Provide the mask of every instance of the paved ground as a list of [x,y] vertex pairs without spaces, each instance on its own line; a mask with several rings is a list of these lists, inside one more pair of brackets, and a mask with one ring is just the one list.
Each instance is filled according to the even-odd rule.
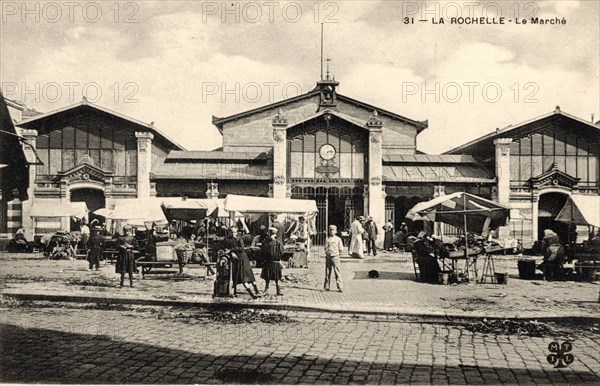
[[[194,383],[371,384],[567,384],[600,383],[600,335],[589,326],[567,327],[555,326],[541,337],[479,333],[464,325],[410,321],[391,315],[374,316],[345,314],[268,311],[252,322],[236,323],[243,319],[241,314],[210,314],[200,309],[186,310],[157,307],[120,306],[115,309],[104,309],[100,306],[52,303],[31,304],[5,300],[0,309],[0,382],[89,383]],[[547,360],[549,342],[572,341],[574,362],[565,368],[554,368]]]
[[[359,311],[427,315],[510,317],[534,318],[583,316],[596,317],[600,316],[599,283],[527,281],[518,279],[516,256],[497,256],[495,270],[509,273],[508,285],[485,284],[435,285],[415,282],[410,254],[392,253],[381,253],[375,258],[371,257],[364,260],[343,259],[342,266],[344,285],[344,293],[323,291],[324,263],[315,253],[307,269],[285,269],[288,280],[282,284],[284,297],[270,296],[254,301],[246,294],[225,302],[282,306],[314,307],[329,310]],[[197,267],[186,268],[183,276],[150,276],[145,280],[136,277],[135,288],[118,288],[118,278],[112,265],[103,265],[100,272],[87,271],[87,261],[51,261],[32,255],[16,255],[2,254],[0,258],[0,294],[15,294],[76,295],[85,297],[162,300],[176,300],[198,302],[225,301],[212,299],[213,278],[204,278],[205,271]],[[368,279],[367,272],[374,269],[380,272],[380,279]],[[264,282],[259,279],[259,288],[263,288]],[[255,270],[255,276],[259,278],[259,270]]]

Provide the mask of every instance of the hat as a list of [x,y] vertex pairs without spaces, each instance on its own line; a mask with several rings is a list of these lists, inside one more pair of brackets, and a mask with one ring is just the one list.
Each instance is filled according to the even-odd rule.
[[364,221],[365,219],[365,217],[363,216],[358,216],[358,220],[360,221]]
[[419,233],[417,237],[420,238],[424,238],[426,236],[426,232],[422,231],[420,232]]
[[275,234],[277,234],[278,233],[278,229],[274,227],[269,227],[269,229],[268,229],[270,233]]
[[337,226],[335,225],[329,225],[329,229],[337,230]]
[[368,220],[373,220],[372,216],[368,216],[367,219]]
[[126,230],[130,230],[132,229],[130,225],[125,225],[123,228],[124,232]]

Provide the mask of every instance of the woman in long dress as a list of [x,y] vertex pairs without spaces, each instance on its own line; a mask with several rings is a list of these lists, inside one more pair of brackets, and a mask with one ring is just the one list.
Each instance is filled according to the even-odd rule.
[[365,231],[362,225],[361,221],[365,221],[363,216],[358,216],[351,225],[350,229],[351,235],[351,241],[349,251],[351,257],[358,258],[362,259],[364,255],[363,242],[363,235]]
[[383,227],[385,233],[384,242],[384,250],[389,251],[393,250],[393,233],[394,227],[392,223],[392,219],[389,219],[388,221]]
[[[234,295],[237,295],[237,285],[241,283],[253,299],[261,296],[257,287],[251,264],[245,250],[243,240],[238,236],[238,230],[236,226],[232,226],[228,232],[224,242],[224,246],[228,252],[231,252],[232,260],[232,267]],[[255,295],[247,284],[252,284],[256,294]]]
[[130,287],[133,287],[133,273],[137,271],[133,250],[138,250],[139,246],[136,239],[131,234],[131,226],[126,226],[123,228],[124,236],[119,237],[118,241],[119,255],[115,267],[116,273],[120,273],[120,286],[123,287],[125,274],[126,272],[129,277]]
[[262,244],[261,253],[263,254],[264,260],[261,276],[266,281],[264,293],[268,293],[269,285],[271,280],[275,281],[277,295],[282,296],[279,285],[279,281],[282,277],[281,257],[283,256],[284,247],[277,237],[278,229],[271,226],[269,229],[269,238]]

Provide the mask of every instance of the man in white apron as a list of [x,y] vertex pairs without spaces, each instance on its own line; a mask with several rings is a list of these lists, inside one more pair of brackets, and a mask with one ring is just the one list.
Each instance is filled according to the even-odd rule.
[[351,237],[350,249],[349,252],[351,257],[360,259],[364,258],[363,241],[363,234],[365,231],[361,223],[365,221],[363,216],[358,216],[351,225],[350,229]]

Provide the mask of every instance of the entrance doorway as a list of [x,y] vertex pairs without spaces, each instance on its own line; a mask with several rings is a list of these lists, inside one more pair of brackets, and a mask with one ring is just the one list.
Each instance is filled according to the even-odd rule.
[[569,242],[569,224],[555,221],[556,216],[564,206],[568,197],[568,194],[553,192],[540,195],[538,203],[538,231],[537,240],[542,240],[544,236],[544,229],[550,229],[557,233],[563,243]]
[[327,236],[327,230],[329,225],[336,225],[339,232],[349,228],[355,216],[364,214],[364,210],[362,188],[358,187],[351,188],[347,187],[338,188],[336,187],[319,187],[315,189],[312,187],[301,187],[297,186],[292,189],[292,198],[305,199],[312,199],[316,201],[318,211],[316,223],[316,233],[313,240],[313,245],[323,245]]
[[[100,190],[96,189],[82,188],[82,189],[71,190],[71,202],[85,202],[88,209],[88,219],[90,224],[94,219],[98,219],[101,223],[104,219],[92,213],[97,210],[105,207],[105,199],[104,192]],[[74,221],[71,217],[71,230],[76,231],[80,230],[80,225],[79,221]]]

